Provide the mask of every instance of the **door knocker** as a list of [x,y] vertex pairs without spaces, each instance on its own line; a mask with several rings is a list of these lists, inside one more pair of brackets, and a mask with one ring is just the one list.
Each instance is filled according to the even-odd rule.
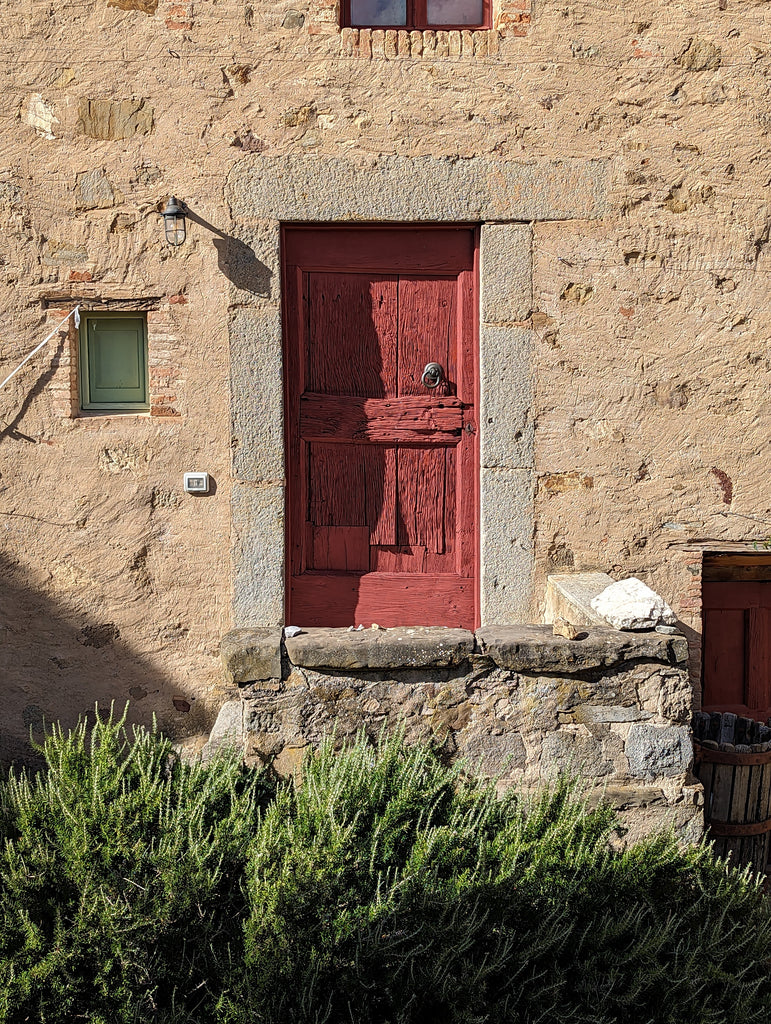
[[426,388],[434,390],[441,383],[444,378],[444,372],[443,368],[439,363],[433,362],[429,362],[424,369],[421,378],[421,382]]

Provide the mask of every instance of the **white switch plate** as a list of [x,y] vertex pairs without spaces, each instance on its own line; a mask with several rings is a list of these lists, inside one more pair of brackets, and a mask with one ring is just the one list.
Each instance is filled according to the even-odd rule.
[[209,475],[205,472],[189,472],[184,474],[184,491],[188,493],[197,494],[205,494],[209,492]]

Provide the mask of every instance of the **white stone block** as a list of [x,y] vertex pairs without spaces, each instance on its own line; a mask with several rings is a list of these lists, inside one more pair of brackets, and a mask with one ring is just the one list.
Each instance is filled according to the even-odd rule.
[[611,625],[619,630],[641,630],[652,629],[660,623],[673,624],[677,621],[671,608],[658,594],[637,578],[631,577],[612,583],[591,601],[591,608]]

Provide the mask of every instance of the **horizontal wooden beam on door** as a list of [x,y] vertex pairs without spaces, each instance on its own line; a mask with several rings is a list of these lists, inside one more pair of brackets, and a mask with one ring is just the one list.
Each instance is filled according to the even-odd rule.
[[300,435],[304,441],[354,441],[376,443],[409,443],[454,444],[459,441],[464,425],[464,405],[456,399],[448,397],[434,399],[418,396],[390,399],[379,399],[306,393],[300,400]]
[[475,580],[462,578],[452,574],[356,573],[350,572],[327,573],[310,571],[300,578],[290,577],[290,585],[294,591],[292,606],[293,621],[300,626],[322,626],[337,627],[362,624],[369,627],[373,622],[385,627],[416,625],[447,625],[464,628],[463,624],[474,619]]
[[311,230],[287,230],[284,237],[284,258],[287,266],[301,266],[305,271],[320,270],[327,272],[338,269],[351,272],[380,271],[395,275],[413,273],[421,276],[440,274],[455,275],[474,266],[475,235],[472,228],[457,226],[436,226],[422,230],[413,226],[377,228],[377,246],[372,245],[373,230],[357,226],[347,227],[317,225]]
[[771,553],[730,553],[718,555],[704,555],[702,575],[703,582],[720,582],[771,581]]

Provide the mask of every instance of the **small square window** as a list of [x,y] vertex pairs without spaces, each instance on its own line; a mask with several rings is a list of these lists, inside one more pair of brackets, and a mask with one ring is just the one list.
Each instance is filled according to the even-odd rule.
[[416,29],[489,28],[491,0],[343,0],[343,24],[354,28],[391,28]]
[[80,350],[79,371],[81,406],[84,410],[110,409],[132,411],[146,411],[149,407],[147,381],[147,325],[144,315],[121,313],[92,313],[82,315],[80,330]]

